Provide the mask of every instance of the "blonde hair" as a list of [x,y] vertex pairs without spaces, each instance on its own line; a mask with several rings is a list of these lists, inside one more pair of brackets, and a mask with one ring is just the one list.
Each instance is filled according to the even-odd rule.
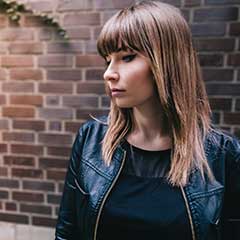
[[[200,170],[203,180],[206,173],[212,180],[213,177],[205,155],[203,144],[204,139],[210,128],[210,109],[200,68],[196,53],[193,47],[191,33],[188,25],[181,13],[180,10],[168,4],[151,1],[143,1],[120,11],[110,18],[103,27],[98,39],[97,45],[100,55],[104,58],[121,47],[121,49],[129,49],[143,53],[149,58],[151,70],[155,79],[156,86],[159,96],[160,104],[169,123],[173,145],[170,171],[167,178],[172,185],[183,186],[187,184],[191,170]],[[117,146],[127,133],[131,131],[133,122],[131,118],[131,109],[120,109],[112,100],[111,103],[109,117],[109,126],[103,141],[103,157],[106,163],[110,164],[114,152]]]

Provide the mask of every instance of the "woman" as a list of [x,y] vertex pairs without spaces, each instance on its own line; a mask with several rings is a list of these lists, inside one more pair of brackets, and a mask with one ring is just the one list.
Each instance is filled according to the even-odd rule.
[[[210,110],[197,58],[192,43],[190,30],[179,10],[172,6],[159,2],[143,1],[120,11],[107,21],[100,34],[98,41],[98,49],[100,54],[106,61],[107,66],[104,75],[107,92],[111,99],[109,117],[87,122],[80,128],[75,141],[66,178],[56,231],[56,239],[82,239],[86,240],[131,239],[181,239],[214,240],[227,235],[227,220],[232,217],[234,202],[231,197],[238,198],[240,191],[240,145],[237,140],[210,127]],[[235,214],[239,207],[235,204]]]

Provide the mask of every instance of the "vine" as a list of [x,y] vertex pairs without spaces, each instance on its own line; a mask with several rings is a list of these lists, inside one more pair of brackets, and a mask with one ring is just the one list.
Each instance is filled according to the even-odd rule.
[[65,30],[61,27],[56,19],[48,14],[44,13],[28,8],[24,3],[19,3],[15,0],[0,0],[0,7],[1,11],[4,11],[8,16],[10,20],[18,23],[20,21],[21,17],[21,13],[24,12],[28,11],[32,12],[33,15],[41,18],[46,25],[51,26],[56,28],[59,35],[64,38],[67,39],[68,39],[68,37]]

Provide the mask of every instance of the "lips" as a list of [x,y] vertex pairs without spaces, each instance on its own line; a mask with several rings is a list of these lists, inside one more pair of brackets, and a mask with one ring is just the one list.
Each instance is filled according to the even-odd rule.
[[111,91],[111,95],[114,97],[119,97],[123,95],[125,91],[126,90],[116,88],[112,88]]
[[116,88],[112,88],[111,91],[112,92],[124,92],[126,90]]

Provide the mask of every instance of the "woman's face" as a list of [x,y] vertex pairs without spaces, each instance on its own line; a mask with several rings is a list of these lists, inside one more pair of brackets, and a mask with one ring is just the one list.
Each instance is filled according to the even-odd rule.
[[148,58],[141,54],[137,52],[120,50],[111,54],[106,58],[107,64],[107,68],[103,76],[110,91],[110,95],[112,99],[118,107],[123,108],[130,108],[142,106],[151,106],[148,104],[152,103],[155,98],[157,98],[156,90],[155,90],[153,77],[151,72]]

